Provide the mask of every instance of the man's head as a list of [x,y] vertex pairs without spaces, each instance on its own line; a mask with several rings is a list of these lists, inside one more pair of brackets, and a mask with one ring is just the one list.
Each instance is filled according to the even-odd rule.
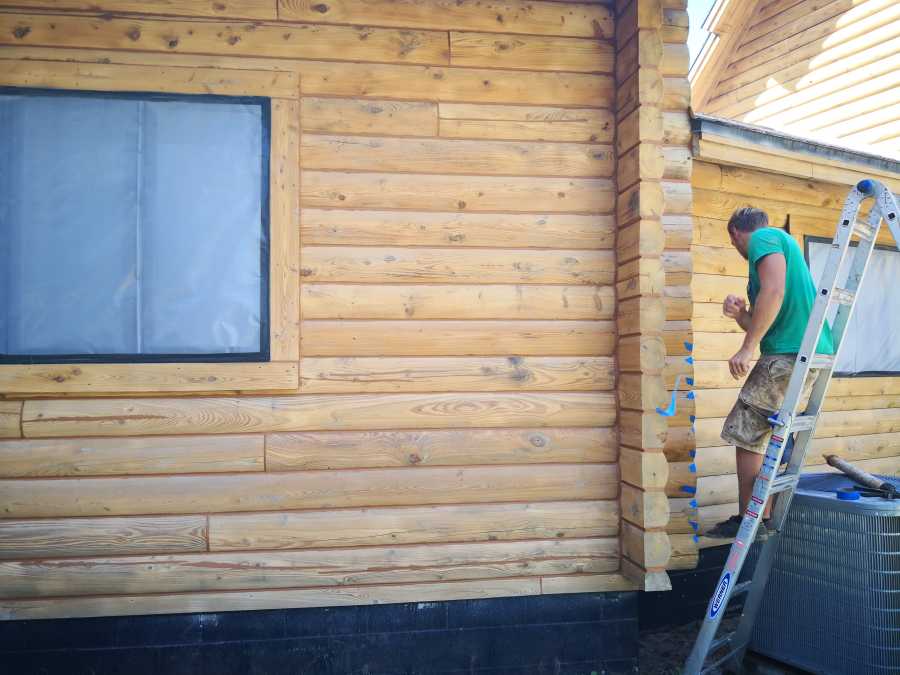
[[753,232],[763,227],[767,227],[769,223],[767,214],[762,210],[751,207],[743,207],[735,211],[730,218],[727,227],[732,244],[744,258],[748,259],[749,240]]

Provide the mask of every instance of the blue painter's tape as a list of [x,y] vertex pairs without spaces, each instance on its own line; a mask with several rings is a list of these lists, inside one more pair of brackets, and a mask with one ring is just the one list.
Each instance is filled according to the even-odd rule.
[[694,384],[694,379],[689,377],[690,378],[686,378],[686,384],[690,386],[693,386]]
[[683,342],[684,346],[689,352],[693,350],[693,343],[688,341]]
[[690,502],[691,509],[692,508],[697,508],[698,506],[697,501],[694,499],[693,498]]
[[689,421],[693,424],[696,420],[696,416],[694,415],[690,415],[689,417]]
[[695,397],[693,390],[686,395],[686,398],[689,400],[693,400]]
[[694,535],[693,538],[694,543],[699,542],[699,537],[698,535]]
[[689,524],[692,528],[694,531],[698,531],[699,527],[698,523],[695,521],[689,520]]
[[682,491],[687,493],[690,494],[695,494],[697,489],[693,486],[687,485],[683,485],[681,488]]
[[697,472],[697,468],[695,463],[691,463],[689,466],[689,469],[691,473],[695,473]]
[[689,357],[685,357],[685,362],[692,365],[694,362],[694,360],[692,356],[687,356]]
[[689,455],[691,458],[695,458],[696,456],[696,451],[697,450],[693,449],[689,451]]

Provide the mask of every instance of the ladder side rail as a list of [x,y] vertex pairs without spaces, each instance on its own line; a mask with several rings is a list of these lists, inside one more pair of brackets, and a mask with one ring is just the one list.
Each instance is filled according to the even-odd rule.
[[[897,247],[900,249],[900,209],[898,206],[897,197],[885,185],[878,181],[869,181],[873,188],[877,207],[881,209],[883,217],[888,226]],[[863,181],[859,185],[861,186],[867,181]]]

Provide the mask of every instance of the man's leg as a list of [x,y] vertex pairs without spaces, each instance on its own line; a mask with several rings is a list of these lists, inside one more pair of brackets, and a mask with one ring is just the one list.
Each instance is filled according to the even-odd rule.
[[[763,464],[765,455],[750,451],[736,446],[736,461],[739,495],[739,512],[742,513],[747,508],[756,478]],[[763,518],[769,518],[771,511],[771,499],[766,506]]]

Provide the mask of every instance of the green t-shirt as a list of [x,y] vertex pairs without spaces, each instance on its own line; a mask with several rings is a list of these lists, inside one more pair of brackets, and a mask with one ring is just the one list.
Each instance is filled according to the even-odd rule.
[[[760,348],[762,354],[793,354],[799,351],[802,340],[816,296],[817,290],[800,248],[794,239],[783,230],[769,227],[756,230],[751,236],[748,248],[749,270],[748,294],[751,306],[755,304],[760,288],[757,263],[768,254],[779,253],[784,256],[786,263],[786,285],[782,306],[774,322],[762,340]],[[817,353],[834,354],[834,349],[830,326],[826,322],[817,347]]]

